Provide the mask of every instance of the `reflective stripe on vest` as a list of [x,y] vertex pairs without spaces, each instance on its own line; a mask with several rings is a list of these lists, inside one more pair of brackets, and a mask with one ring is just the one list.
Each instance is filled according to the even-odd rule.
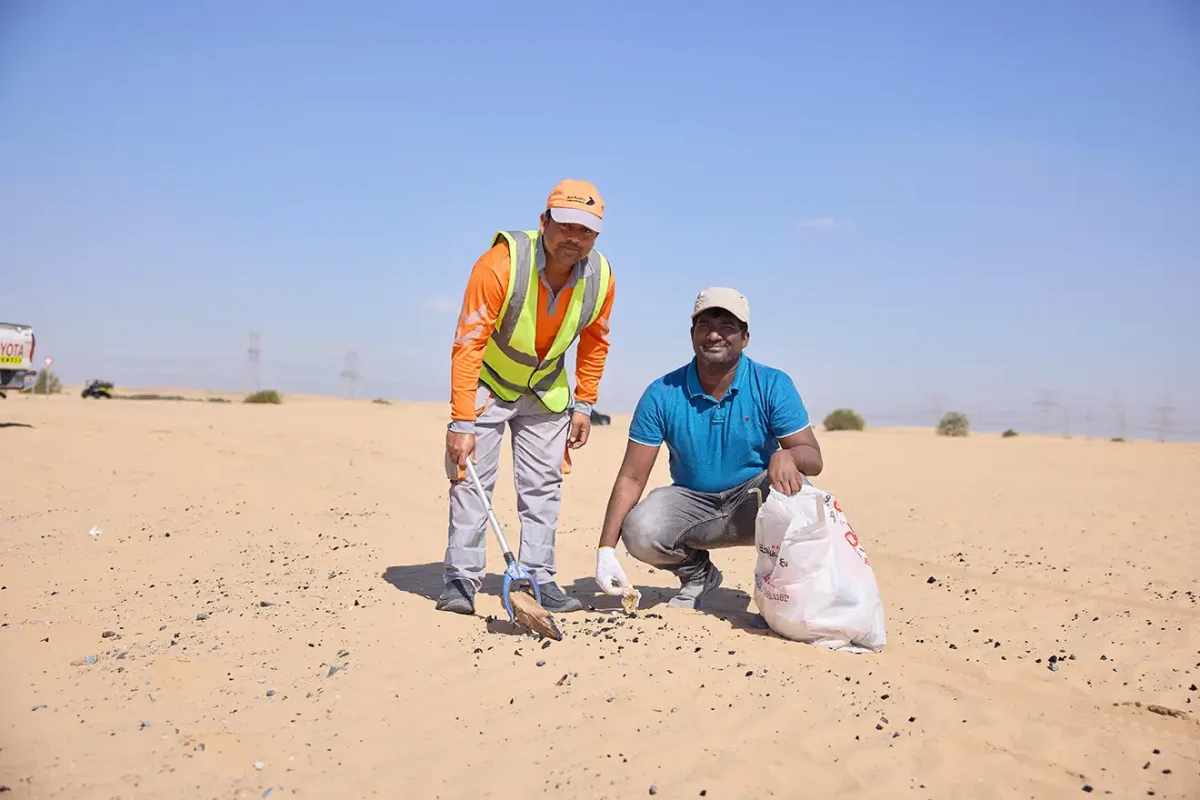
[[493,244],[503,238],[508,242],[510,255],[510,275],[498,323],[489,340],[480,377],[501,399],[513,402],[523,393],[534,392],[548,409],[556,412],[564,410],[570,401],[570,389],[565,373],[565,352],[581,333],[598,315],[610,283],[610,269],[606,257],[593,249],[583,270],[591,269],[592,274],[580,277],[575,285],[559,331],[544,360],[539,361],[535,348],[540,277],[535,266],[535,247],[540,246],[538,230],[530,231],[506,231],[497,233]]

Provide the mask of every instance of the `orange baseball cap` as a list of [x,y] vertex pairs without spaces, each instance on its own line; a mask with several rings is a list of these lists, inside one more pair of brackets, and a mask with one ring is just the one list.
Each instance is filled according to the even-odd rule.
[[601,230],[604,205],[603,199],[592,182],[582,180],[566,179],[556,185],[548,198],[547,205],[551,218],[560,223],[567,224],[579,224],[597,233]]

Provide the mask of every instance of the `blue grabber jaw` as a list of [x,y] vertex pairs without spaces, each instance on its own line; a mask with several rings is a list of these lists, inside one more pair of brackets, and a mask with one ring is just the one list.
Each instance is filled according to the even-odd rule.
[[503,579],[502,594],[502,600],[505,610],[509,617],[510,622],[515,622],[515,617],[510,598],[510,592],[514,590],[521,591],[528,587],[532,589],[532,593],[536,600],[541,603],[540,588],[529,572],[509,553],[505,553],[506,566]]

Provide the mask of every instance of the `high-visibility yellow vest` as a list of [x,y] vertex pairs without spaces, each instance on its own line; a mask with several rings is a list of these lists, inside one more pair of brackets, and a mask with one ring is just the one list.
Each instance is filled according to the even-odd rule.
[[594,249],[583,264],[582,274],[573,288],[569,304],[556,337],[544,359],[539,360],[535,346],[539,277],[536,267],[536,248],[541,247],[538,230],[523,231],[500,231],[493,237],[493,246],[503,237],[508,243],[510,262],[509,280],[497,323],[486,348],[480,378],[497,396],[511,403],[526,393],[535,393],[548,410],[558,413],[566,409],[572,398],[565,368],[565,352],[584,329],[595,320],[609,291],[611,272],[607,259]]

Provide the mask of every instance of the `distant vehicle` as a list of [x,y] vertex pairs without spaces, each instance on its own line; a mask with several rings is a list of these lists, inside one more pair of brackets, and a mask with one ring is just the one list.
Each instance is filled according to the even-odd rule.
[[98,398],[111,399],[114,387],[113,383],[96,379],[92,379],[86,384],[81,393],[81,398]]
[[25,389],[31,378],[36,379],[37,371],[34,367],[33,362],[36,340],[31,326],[22,324],[0,322],[0,398],[6,397],[6,391],[20,391]]
[[592,424],[599,425],[609,425],[611,422],[611,417],[607,415],[598,412],[593,409],[591,412],[590,417]]

